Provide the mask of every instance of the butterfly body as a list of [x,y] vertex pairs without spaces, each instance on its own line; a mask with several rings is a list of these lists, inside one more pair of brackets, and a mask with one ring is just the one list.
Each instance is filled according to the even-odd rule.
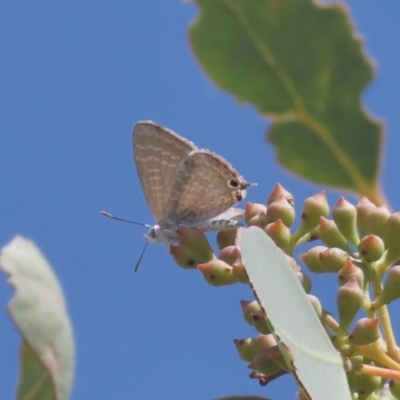
[[180,243],[178,234],[173,230],[162,228],[158,225],[155,225],[151,227],[146,235],[144,235],[148,242],[153,243],[151,244],[158,243],[164,243],[169,245],[178,246]]
[[162,243],[175,246],[179,246],[179,236],[176,232],[177,229],[192,228],[197,228],[203,231],[218,231],[240,228],[243,224],[235,218],[241,218],[244,214],[244,210],[235,208],[229,208],[227,211],[216,217],[207,221],[198,224],[192,223],[188,223],[172,226],[163,226],[155,225],[151,227],[145,237],[150,243]]

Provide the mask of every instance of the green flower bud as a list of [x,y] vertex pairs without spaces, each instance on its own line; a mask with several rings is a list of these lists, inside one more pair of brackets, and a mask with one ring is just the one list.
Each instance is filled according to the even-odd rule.
[[261,310],[255,312],[251,314],[252,322],[252,323],[254,327],[259,333],[264,334],[270,334],[271,330],[268,324],[263,311],[260,309]]
[[372,393],[381,385],[381,378],[377,376],[368,375],[360,373],[354,373],[352,381],[352,386],[353,390],[357,392],[359,400],[367,400]]
[[268,219],[266,215],[267,214],[261,213],[257,215],[248,220],[248,226],[257,226],[263,229],[267,226],[268,222]]
[[234,339],[234,343],[239,354],[240,358],[247,362],[248,362],[252,361],[255,356],[257,352],[261,347],[260,343],[255,339],[253,338],[249,338],[245,339]]
[[380,308],[383,305],[388,304],[392,301],[400,297],[400,265],[395,265],[389,269],[383,290],[372,303],[372,306],[376,309]]
[[362,197],[359,202],[356,206],[357,214],[357,226],[360,232],[361,237],[365,236],[368,232],[367,223],[367,216],[369,212],[377,208],[375,204],[370,201],[367,197]]
[[303,206],[302,217],[301,223],[295,235],[300,238],[311,231],[320,224],[320,217],[325,217],[329,215],[329,205],[327,201],[326,196],[324,190],[318,194],[310,197],[305,200]]
[[376,261],[380,259],[385,251],[384,244],[383,240],[378,236],[372,234],[363,237],[360,242],[358,246],[359,254],[362,260],[368,262],[368,263]]
[[211,247],[204,233],[198,229],[192,228],[186,228],[184,229],[179,229],[176,231],[179,237],[180,244],[177,246],[170,246],[170,253],[178,265],[184,268],[195,268],[199,264],[207,262],[213,259],[214,255]]
[[299,257],[309,269],[311,271],[315,273],[324,273],[325,271],[323,264],[321,263],[320,256],[321,253],[328,249],[327,247],[323,246],[316,246],[304,253],[299,255]]
[[261,310],[259,305],[257,301],[256,300],[250,301],[241,300],[240,303],[242,310],[243,316],[247,323],[253,326],[253,322],[251,314],[257,312]]
[[319,254],[319,258],[323,268],[325,272],[338,272],[345,264],[349,259],[348,253],[341,249],[336,247],[332,247],[327,249]]
[[355,246],[357,246],[359,239],[357,229],[357,211],[355,206],[349,202],[343,197],[341,197],[335,206],[332,211],[332,216],[339,230],[342,234],[349,242]]
[[374,342],[380,338],[379,319],[377,318],[362,318],[357,321],[352,332],[350,333],[349,338],[349,343],[358,346],[362,346],[370,344]]
[[366,216],[365,220],[367,233],[376,235],[382,237],[384,231],[388,220],[390,216],[390,213],[386,205],[381,205],[383,206],[376,207],[369,211]]
[[232,272],[232,267],[223,261],[218,259],[214,259],[206,263],[198,264],[197,267],[199,271],[203,274],[203,276],[208,283],[214,286],[222,286],[232,284],[237,282]]
[[357,266],[349,259],[341,269],[339,270],[338,275],[338,282],[340,286],[342,286],[353,278],[355,278],[361,288],[364,286],[364,273],[362,269]]
[[223,230],[218,232],[216,238],[217,243],[219,250],[221,250],[228,246],[236,244],[235,243],[235,242],[237,234],[237,229],[229,229],[227,230]]
[[387,221],[386,227],[383,234],[383,239],[385,247],[388,251],[387,258],[391,257],[390,258],[393,262],[400,258],[400,212],[396,212],[389,217]]
[[263,230],[270,236],[277,246],[283,250],[285,250],[290,241],[291,235],[289,228],[280,220],[278,220],[275,222],[269,223]]
[[356,315],[362,306],[364,302],[364,294],[357,281],[354,277],[338,289],[337,300],[337,305],[339,316],[339,329],[338,333],[345,334]]
[[249,280],[241,259],[242,258],[239,258],[233,263],[232,268],[232,273],[235,278],[238,282],[245,283],[249,283]]
[[261,214],[266,215],[267,211],[267,207],[265,205],[258,203],[252,203],[248,202],[246,205],[245,210],[245,220],[248,225],[250,223],[249,222],[252,218],[256,217]]
[[295,211],[293,207],[286,198],[280,197],[269,204],[266,215],[267,215],[267,219],[269,223],[277,221],[281,219],[285,226],[289,227],[293,224],[295,217]]
[[350,252],[346,239],[341,233],[337,227],[335,222],[333,220],[329,220],[324,217],[320,217],[320,223],[318,233],[319,237],[327,246],[332,247],[336,247],[344,250]]
[[[255,370],[261,372],[267,376],[271,376],[275,374],[281,370],[281,368],[271,357],[273,350],[269,349],[259,349],[254,358],[248,366],[250,369]],[[277,345],[275,352],[280,350],[278,350]]]
[[285,189],[284,188],[280,183],[277,183],[269,196],[267,200],[267,204],[269,205],[273,202],[279,198],[283,198],[286,199],[291,206],[294,207],[294,198],[292,194]]

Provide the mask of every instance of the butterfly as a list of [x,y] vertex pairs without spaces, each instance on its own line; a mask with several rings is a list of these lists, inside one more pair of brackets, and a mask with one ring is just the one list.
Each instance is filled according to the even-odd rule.
[[[243,216],[244,210],[231,207],[246,197],[246,188],[252,184],[247,181],[224,159],[220,156],[207,150],[199,149],[190,141],[180,136],[174,132],[151,121],[141,121],[136,124],[133,130],[133,150],[136,167],[139,178],[146,201],[156,222],[155,226],[145,225],[150,229],[145,236],[149,243],[163,243],[175,246],[179,245],[179,237],[176,230],[187,228],[196,228],[202,231],[217,231],[236,228],[242,225],[237,219]],[[103,211],[102,214],[115,219],[123,220]]]
[[157,224],[151,227],[146,237],[149,242],[153,243],[162,242],[174,245],[179,244],[179,239],[175,231],[180,228],[197,228],[203,231],[219,230],[237,228],[242,224],[236,219],[243,215],[243,210],[231,207],[246,197],[246,188],[251,185],[224,159],[220,156],[207,150],[200,150],[191,142],[172,131],[151,121],[143,121],[136,124],[133,131],[133,147],[134,157],[138,174],[147,203]]

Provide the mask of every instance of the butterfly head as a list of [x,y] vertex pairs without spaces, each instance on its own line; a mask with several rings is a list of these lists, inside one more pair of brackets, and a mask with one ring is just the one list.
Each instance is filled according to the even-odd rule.
[[180,243],[178,234],[175,231],[161,228],[159,225],[155,225],[151,227],[150,228],[148,232],[145,236],[146,240],[150,243],[164,243],[169,245],[178,246]]

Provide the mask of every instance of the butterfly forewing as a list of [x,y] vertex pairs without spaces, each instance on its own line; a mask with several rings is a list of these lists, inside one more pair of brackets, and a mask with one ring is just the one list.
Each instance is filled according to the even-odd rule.
[[177,171],[182,161],[186,159],[190,152],[197,149],[193,143],[181,137],[175,133],[150,121],[144,121],[136,124],[133,133],[133,148],[135,161],[138,174],[146,200],[155,219],[158,223],[165,220],[168,200],[171,196]]
[[183,226],[193,226],[198,225],[217,216],[225,211],[237,202],[242,200],[245,194],[243,191],[249,184],[236,171],[232,166],[221,157],[215,154],[205,150],[199,150],[190,154],[180,165],[178,169],[174,180],[166,210],[170,225]]

